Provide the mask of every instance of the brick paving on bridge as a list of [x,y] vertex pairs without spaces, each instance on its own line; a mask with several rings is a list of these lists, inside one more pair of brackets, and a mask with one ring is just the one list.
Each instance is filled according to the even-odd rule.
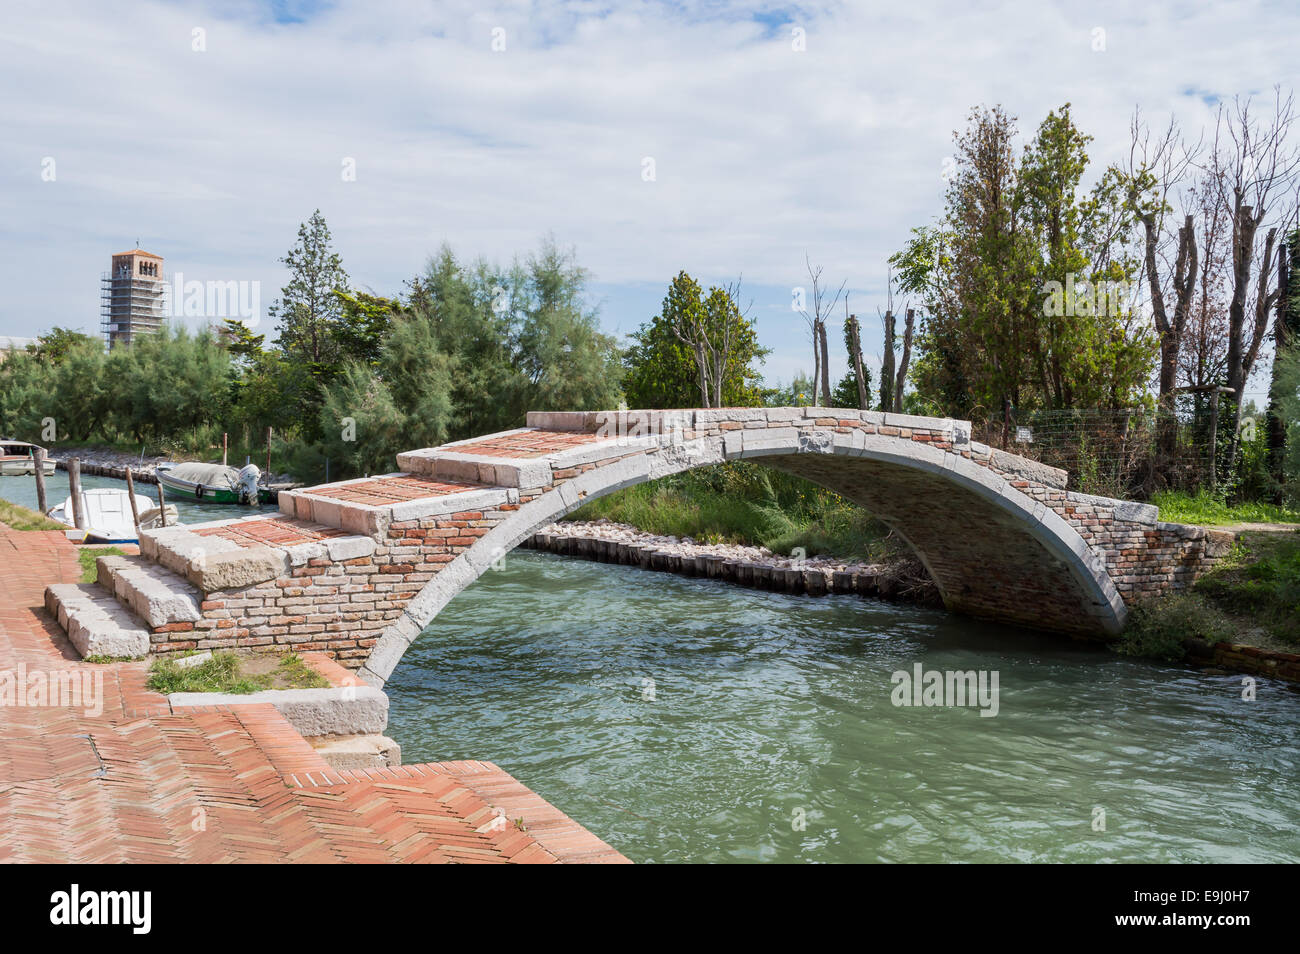
[[275,517],[268,519],[247,520],[211,527],[196,528],[193,532],[201,536],[215,536],[224,538],[244,546],[256,545],[279,546],[288,546],[346,535],[346,532],[337,528],[292,518]]
[[470,443],[447,445],[443,448],[450,453],[489,456],[520,459],[537,458],[587,444],[607,440],[606,436],[591,432],[557,431],[541,429],[533,429],[516,433],[509,433],[485,438]]
[[355,482],[329,484],[311,487],[310,492],[313,496],[324,497],[370,506],[383,506],[475,490],[483,489],[483,484],[411,474],[395,474]]
[[[88,714],[83,707],[0,705],[0,862],[403,862],[486,863],[625,862],[625,858],[490,762],[452,762],[335,772],[270,704],[172,710],[165,697],[146,689],[147,662],[92,665],[81,661],[55,621],[45,614],[42,594],[46,584],[79,580],[77,550],[60,532],[12,532],[0,525],[0,678],[21,673],[90,672],[103,677],[102,712]],[[310,657],[317,670],[336,676],[345,672],[330,660]]]

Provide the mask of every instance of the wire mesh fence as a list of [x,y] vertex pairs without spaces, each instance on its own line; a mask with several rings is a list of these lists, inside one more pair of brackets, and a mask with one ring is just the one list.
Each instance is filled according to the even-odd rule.
[[1143,498],[1169,486],[1193,491],[1211,482],[1213,473],[1211,433],[1214,427],[1207,416],[1185,407],[1173,414],[1137,408],[1133,409],[1076,409],[1021,412],[1005,433],[1000,423],[991,422],[983,428],[985,442],[1068,471],[1070,489],[1107,496]]

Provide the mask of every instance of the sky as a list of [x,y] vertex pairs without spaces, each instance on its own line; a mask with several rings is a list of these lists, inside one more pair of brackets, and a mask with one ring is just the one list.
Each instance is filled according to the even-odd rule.
[[[1002,104],[1028,135],[1049,110],[1069,101],[1077,124],[1091,136],[1092,176],[1124,154],[1135,106],[1158,125],[1172,115],[1194,133],[1211,122],[1219,101],[1299,85],[1300,4],[1264,2],[867,2],[776,5],[744,2],[264,2],[7,2],[0,41],[0,335],[33,336],[56,325],[99,331],[99,280],[112,254],[142,245],[188,282],[243,282],[257,291],[259,332],[272,330],[265,316],[287,276],[279,261],[315,208],[324,214],[354,287],[394,296],[444,242],[460,256],[507,264],[552,235],[591,272],[591,300],[606,331],[623,336],[657,313],[669,279],[683,268],[705,284],[743,279],[768,359],[762,371],[771,384],[812,368],[806,326],[792,306],[793,288],[809,287],[805,255],[849,291],[849,309],[862,317],[868,363],[878,368],[889,255],[942,210],[944,164],[972,106]],[[832,325],[833,376],[846,370],[836,321]]]

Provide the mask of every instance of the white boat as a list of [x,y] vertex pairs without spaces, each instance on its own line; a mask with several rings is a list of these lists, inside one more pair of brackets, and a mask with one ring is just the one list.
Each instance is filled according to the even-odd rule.
[[[35,475],[35,458],[34,453],[38,446],[24,441],[8,440],[0,440],[0,476],[10,476]],[[44,458],[43,471],[45,476],[55,475],[56,463],[47,456]]]
[[[81,498],[84,527],[68,535],[86,542],[105,543],[138,543],[138,533],[134,525],[129,492],[115,488],[97,488],[82,491]],[[150,529],[162,525],[161,512],[150,498],[136,494],[135,501],[140,520],[140,529]],[[48,512],[50,518],[75,528],[72,497],[70,496],[61,504]],[[169,503],[166,508],[166,526],[179,524],[177,508]]]

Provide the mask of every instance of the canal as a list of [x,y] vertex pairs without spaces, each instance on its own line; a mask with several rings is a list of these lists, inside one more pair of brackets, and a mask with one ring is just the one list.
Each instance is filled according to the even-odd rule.
[[[1100,650],[920,608],[840,596],[809,598],[743,589],[722,583],[517,550],[451,602],[405,655],[387,686],[391,706],[389,730],[408,762],[474,758],[493,760],[635,861],[1295,862],[1300,859],[1296,807],[1300,802],[1300,694],[1277,682],[1261,681],[1255,701],[1242,700],[1242,678],[1124,659]],[[998,715],[984,718],[977,707],[895,707],[891,675],[920,663],[925,669],[998,672]]]
[[[1118,657],[1105,651],[922,608],[845,597],[799,597],[516,550],[449,604],[403,658],[388,684],[391,735],[401,744],[405,763],[475,758],[494,761],[635,861],[1295,862],[1300,859],[1296,806],[1300,804],[1300,692],[1263,679],[1252,702],[1243,699],[1241,675],[1216,675]],[[920,664],[925,671],[980,671],[998,674],[997,715],[985,718],[977,707],[896,707],[892,675]],[[183,523],[249,514],[245,508],[177,501]],[[0,497],[35,508],[31,478],[2,478]],[[51,507],[67,496],[66,473],[48,479]],[[120,480],[86,475],[85,487],[125,486]]]

